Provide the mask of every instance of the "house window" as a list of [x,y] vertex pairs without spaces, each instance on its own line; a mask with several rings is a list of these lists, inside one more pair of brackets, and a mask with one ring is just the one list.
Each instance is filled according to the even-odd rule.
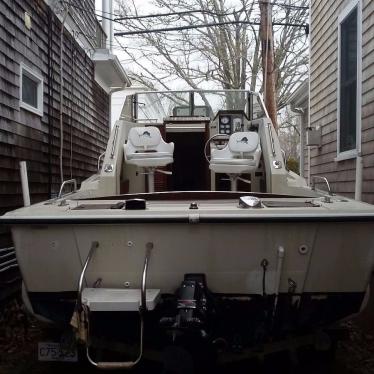
[[338,157],[350,156],[355,157],[360,152],[361,134],[361,35],[361,12],[360,1],[353,0],[350,4],[339,17],[339,69],[338,92]]
[[39,115],[43,117],[43,80],[41,76],[25,65],[26,64],[20,63],[20,107],[27,110]]

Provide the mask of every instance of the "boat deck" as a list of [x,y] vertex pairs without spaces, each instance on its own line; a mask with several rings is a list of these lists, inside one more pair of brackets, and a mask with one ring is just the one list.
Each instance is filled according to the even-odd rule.
[[[8,213],[1,218],[2,223],[14,224],[19,223],[82,223],[143,222],[182,222],[197,223],[212,222],[279,221],[317,220],[322,221],[369,221],[374,220],[374,207],[368,204],[336,196],[330,196],[330,202],[326,201],[325,197],[311,198],[302,198],[288,197],[276,198],[272,196],[261,198],[261,208],[244,208],[239,206],[239,198],[231,199],[208,199],[194,200],[190,199],[178,200],[148,200],[145,193],[141,196],[146,200],[145,209],[125,210],[126,195],[118,196],[116,200],[112,197],[107,200],[103,199],[63,199],[40,203]],[[197,209],[191,209],[191,203],[196,203]]]

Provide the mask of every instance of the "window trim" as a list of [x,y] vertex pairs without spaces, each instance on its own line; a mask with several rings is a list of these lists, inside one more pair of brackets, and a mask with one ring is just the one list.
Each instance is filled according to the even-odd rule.
[[[19,102],[20,108],[22,108],[38,115],[42,117],[44,113],[43,106],[44,108],[43,101],[43,77],[38,73],[33,70],[22,62],[20,62],[20,77],[19,94],[20,94],[19,98]],[[23,94],[22,90],[23,88],[23,75],[27,75],[30,79],[37,83],[37,108],[27,103],[22,100]]]
[[[361,111],[362,113],[362,0],[351,0],[349,4],[344,8],[338,17],[338,66],[337,73],[338,71],[337,88],[337,156],[334,161],[340,161],[355,158],[361,153],[361,140],[362,118]],[[346,19],[357,7],[357,85],[356,89],[357,93],[356,112],[356,147],[346,151],[340,152],[340,120],[341,82],[341,25]]]

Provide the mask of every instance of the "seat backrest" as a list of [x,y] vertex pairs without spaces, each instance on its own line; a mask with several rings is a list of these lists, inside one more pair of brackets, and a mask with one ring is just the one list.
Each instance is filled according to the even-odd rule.
[[158,128],[153,126],[147,127],[134,127],[130,129],[128,136],[128,140],[135,149],[140,150],[156,150],[162,139],[161,134]]
[[239,154],[247,153],[251,153],[255,151],[258,147],[259,143],[259,138],[258,133],[254,132],[236,132],[231,135],[229,140],[228,145],[229,150],[233,153],[241,153]]

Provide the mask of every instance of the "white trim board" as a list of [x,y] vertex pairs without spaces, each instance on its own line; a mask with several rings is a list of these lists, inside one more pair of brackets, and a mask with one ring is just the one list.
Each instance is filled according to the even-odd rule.
[[[20,62],[19,69],[19,99],[19,104],[20,108],[27,110],[38,115],[42,117],[44,113],[44,99],[43,101],[44,84],[42,75],[37,72],[22,62]],[[27,75],[30,79],[37,83],[37,108],[27,103],[22,100],[23,94],[23,74]]]

